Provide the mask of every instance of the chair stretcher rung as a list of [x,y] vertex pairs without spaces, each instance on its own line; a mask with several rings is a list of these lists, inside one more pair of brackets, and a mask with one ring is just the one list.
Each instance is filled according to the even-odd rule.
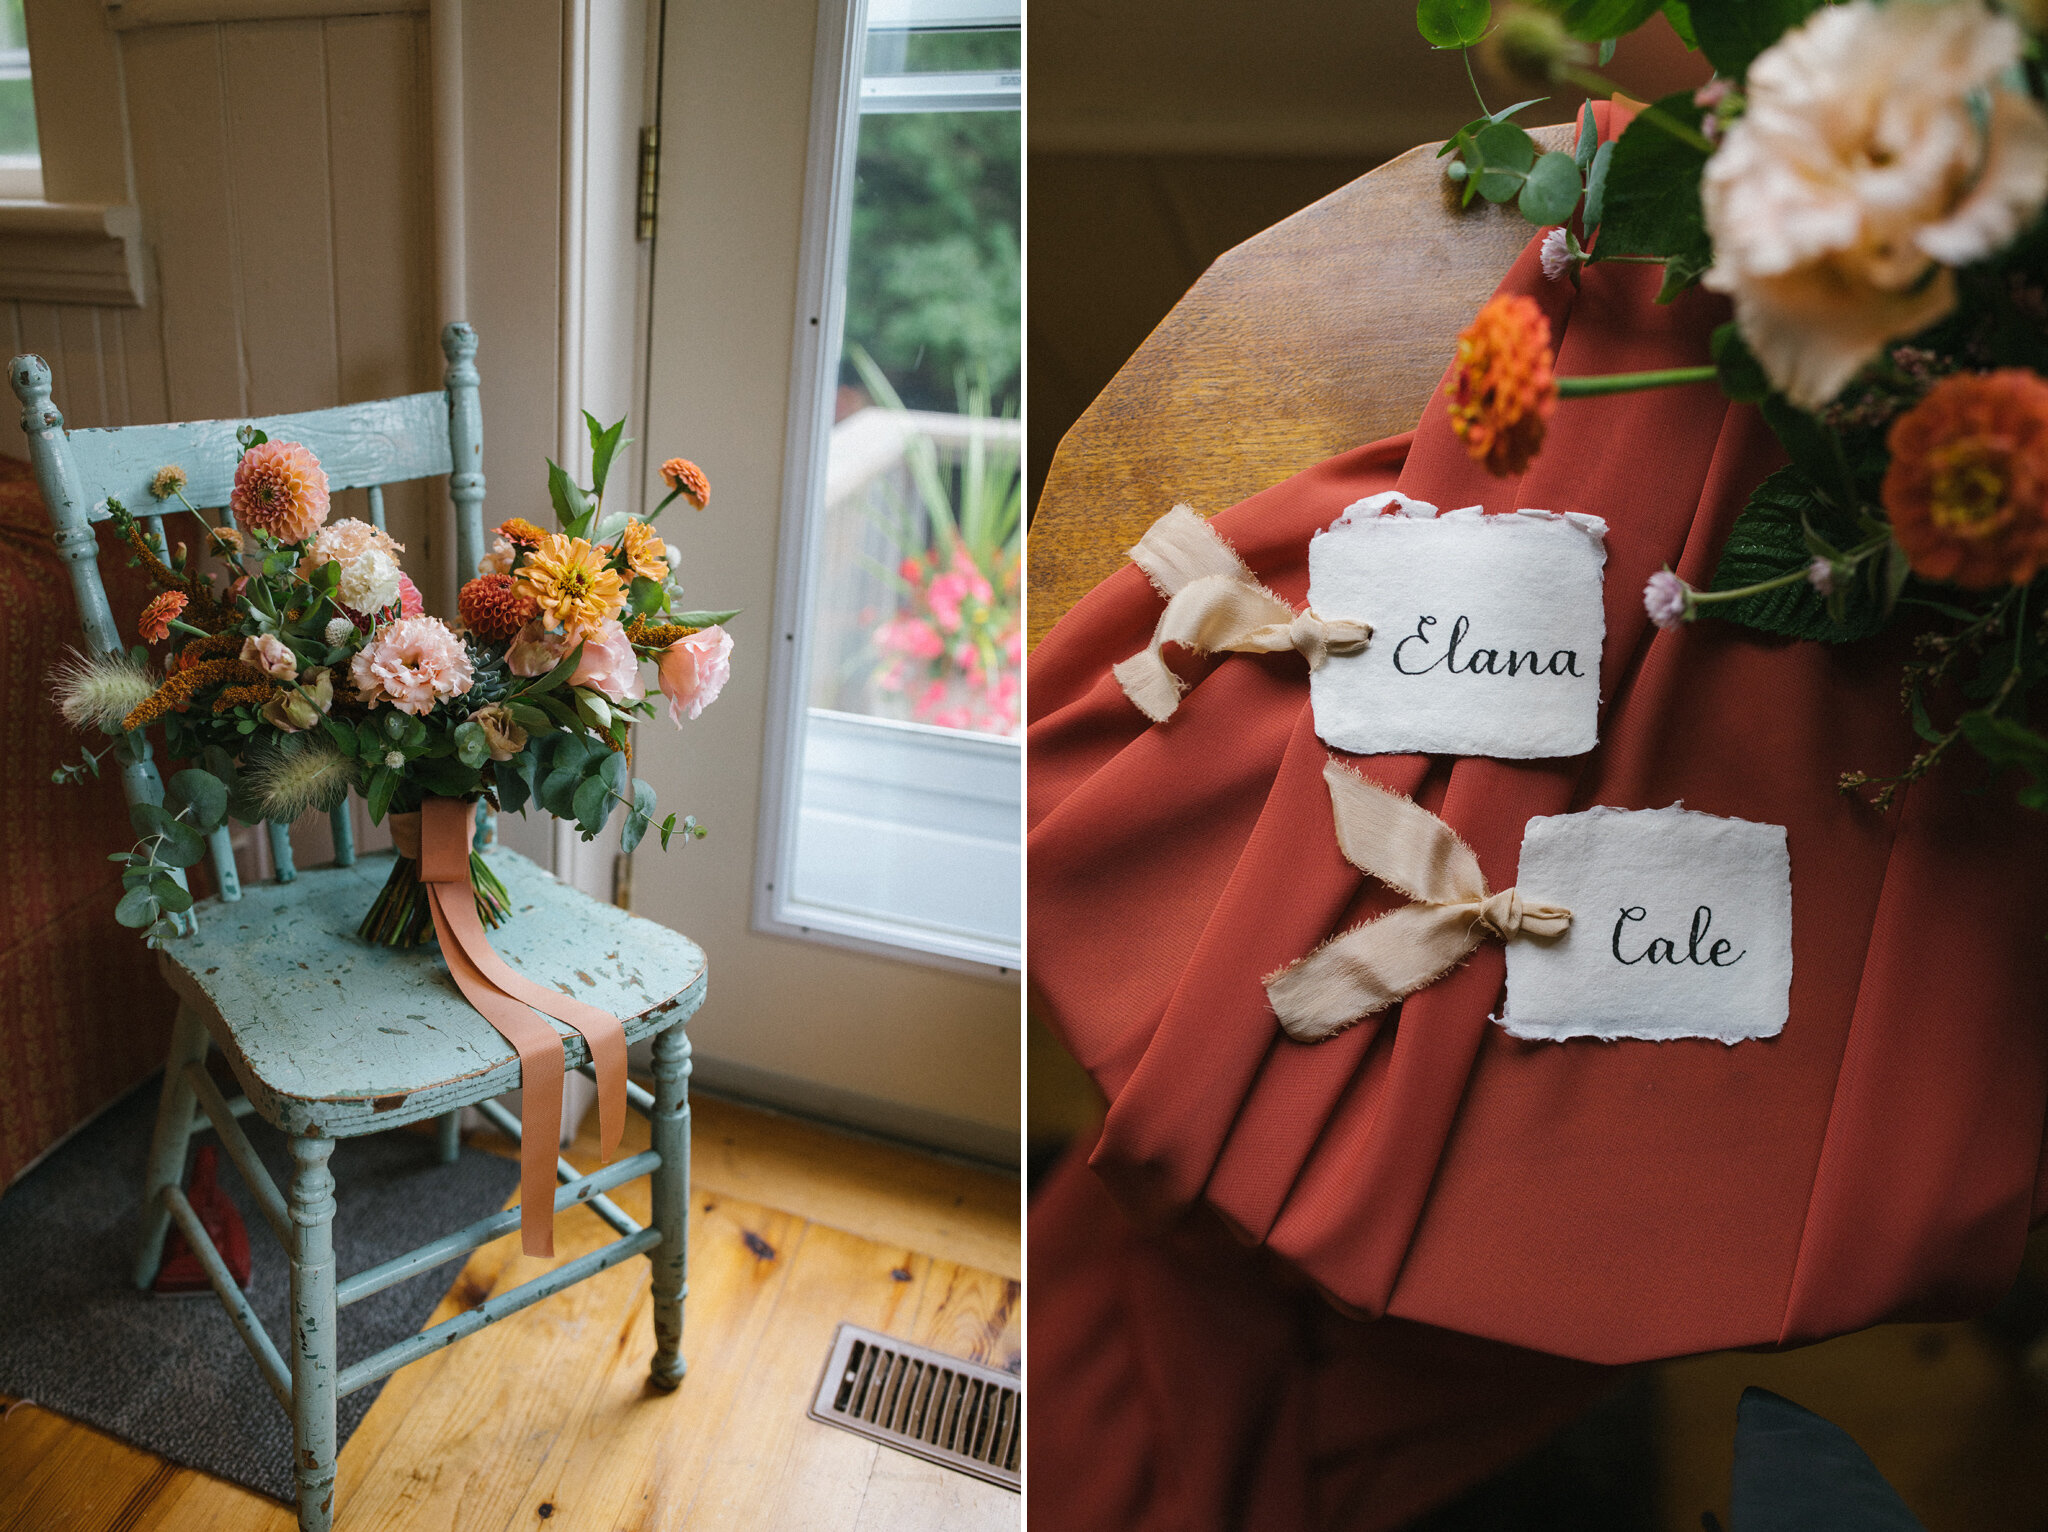
[[[227,1099],[227,1105],[232,1115],[238,1119],[254,1114],[256,1105],[245,1095],[238,1095]],[[189,1132],[205,1131],[212,1122],[203,1109],[195,1109]]]
[[240,1172],[277,1239],[289,1249],[291,1245],[288,1214],[282,1196],[202,1062],[187,1063],[184,1074],[194,1090],[203,1111],[212,1124],[232,1162]]
[[180,1187],[165,1186],[161,1195],[183,1234],[201,1262],[217,1294],[268,1385],[288,1412],[292,1404],[292,1385],[283,1360],[223,1262],[217,1250]]
[[[521,1210],[513,1208],[490,1216],[410,1252],[342,1280],[337,1287],[337,1305],[344,1307],[418,1274],[450,1261],[518,1228]],[[557,1212],[590,1200],[604,1191],[657,1169],[662,1157],[651,1149],[559,1187],[553,1202]]]
[[[655,1108],[655,1101],[652,1093],[629,1078],[626,1083],[627,1103],[644,1117],[651,1115]],[[595,1083],[596,1078],[594,1066],[586,1064],[578,1067],[576,1071]]]
[[[639,1233],[642,1227],[607,1197],[600,1195],[589,1198],[588,1206],[621,1235],[629,1236]],[[519,1119],[495,1099],[477,1103],[477,1110],[501,1132],[515,1141],[523,1143],[523,1129]],[[580,1178],[581,1174],[569,1161],[558,1156],[556,1166],[557,1181],[568,1183]]]
[[337,1382],[337,1397],[343,1397],[538,1301],[649,1250],[661,1241],[660,1230],[649,1228],[591,1252],[499,1295],[495,1295],[476,1307],[395,1344],[343,1370]]

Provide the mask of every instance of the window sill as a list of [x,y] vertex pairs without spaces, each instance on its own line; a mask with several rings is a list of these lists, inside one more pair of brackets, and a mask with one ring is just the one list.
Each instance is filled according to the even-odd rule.
[[23,199],[0,199],[0,299],[140,307],[143,293],[140,217],[134,206],[62,203]]

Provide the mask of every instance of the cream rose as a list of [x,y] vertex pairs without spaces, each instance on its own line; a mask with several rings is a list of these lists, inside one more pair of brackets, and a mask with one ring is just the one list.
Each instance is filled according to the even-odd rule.
[[1975,0],[1906,4],[1855,0],[1820,10],[1757,57],[1746,76],[1747,106],[1705,168],[1701,199],[1716,258],[1704,285],[1732,296],[1740,332],[1773,382],[1804,409],[1824,406],[1888,341],[1912,334],[1945,316],[1956,304],[1952,267],[1983,259],[2011,241],[2048,198],[2048,116],[2033,100],[1999,86],[1999,77],[2021,57],[2024,40],[2018,25]]

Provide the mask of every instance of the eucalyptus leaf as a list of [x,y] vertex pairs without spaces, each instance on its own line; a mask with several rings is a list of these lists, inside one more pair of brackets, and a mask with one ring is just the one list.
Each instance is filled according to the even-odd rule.
[[173,878],[165,874],[157,874],[151,880],[149,886],[151,892],[163,908],[174,913],[180,913],[191,908],[194,901],[190,892]]
[[599,774],[608,791],[623,799],[628,798],[631,783],[630,770],[623,752],[613,751],[606,754],[599,769]]
[[157,852],[158,860],[171,866],[186,867],[196,865],[205,858],[207,850],[205,838],[197,831],[183,822],[171,820],[166,822],[163,834],[163,841]]
[[1597,145],[1587,177],[1587,188],[1582,223],[1588,234],[1599,227],[1604,213],[1605,189],[1616,143],[1610,141]]
[[1581,191],[1580,173],[1572,155],[1560,151],[1543,154],[1536,162],[1523,183],[1518,205],[1525,219],[1535,225],[1561,225],[1567,222],[1577,205]]
[[[1583,40],[1605,42],[1631,32],[1659,10],[1662,0],[1566,0],[1561,4],[1553,0],[1545,7],[1555,13],[1572,35]],[[1608,58],[1603,56],[1600,62],[1604,65]]]
[[1436,48],[1460,48],[1472,47],[1484,36],[1491,19],[1491,0],[1418,0],[1416,11],[1417,27],[1422,36]]
[[621,829],[621,851],[629,855],[636,849],[650,827],[657,794],[652,786],[643,780],[633,779],[630,809]]
[[140,929],[150,925],[158,918],[159,904],[147,884],[129,889],[115,906],[115,919],[124,927]]
[[1475,136],[1474,148],[1482,166],[1475,182],[1479,195],[1492,202],[1503,202],[1517,195],[1536,157],[1534,141],[1526,131],[1517,125],[1503,122],[1491,124]]
[[629,512],[621,510],[612,512],[604,516],[588,534],[590,540],[594,543],[608,543],[620,533],[633,518]]
[[609,790],[601,775],[593,775],[583,781],[574,793],[573,802],[574,816],[586,839],[593,837],[602,830],[609,815],[611,798]]
[[465,767],[480,768],[489,758],[489,741],[481,724],[471,719],[458,725],[453,732],[456,756]]
[[1598,132],[1591,100],[1583,105],[1573,152],[1574,162],[1582,173],[1589,172],[1599,144]]
[[665,588],[661,583],[643,576],[634,576],[630,586],[628,596],[628,613],[635,616],[646,615],[657,612],[666,598]]
[[206,770],[193,768],[178,772],[167,786],[167,798],[188,810],[189,823],[200,833],[209,833],[221,823],[228,811],[228,786]]
[[580,760],[575,764],[553,767],[542,781],[537,797],[542,807],[558,818],[571,819],[576,818],[575,797],[584,778]]

